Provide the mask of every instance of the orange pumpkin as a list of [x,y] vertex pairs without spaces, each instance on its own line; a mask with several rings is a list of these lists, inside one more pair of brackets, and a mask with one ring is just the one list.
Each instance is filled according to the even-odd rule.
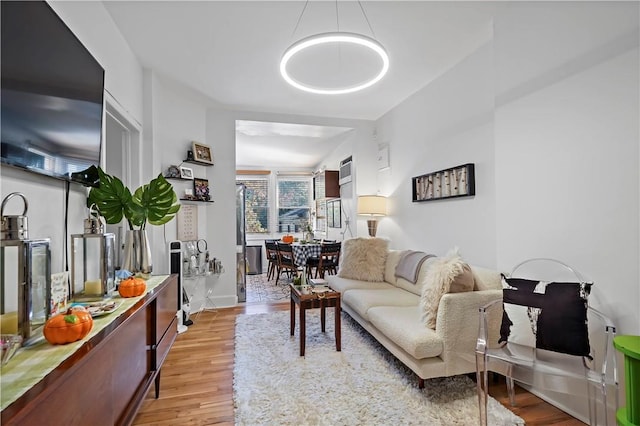
[[285,235],[282,237],[282,241],[285,243],[292,243],[294,242],[294,238],[293,235]]
[[120,296],[126,298],[130,297],[134,297],[142,295],[146,290],[146,282],[141,278],[134,277],[130,277],[123,280],[119,283],[118,289]]
[[88,311],[82,308],[71,308],[64,313],[55,316],[49,319],[45,324],[43,331],[44,336],[47,341],[52,344],[65,344],[77,341],[83,339],[91,330],[93,326],[93,319]]

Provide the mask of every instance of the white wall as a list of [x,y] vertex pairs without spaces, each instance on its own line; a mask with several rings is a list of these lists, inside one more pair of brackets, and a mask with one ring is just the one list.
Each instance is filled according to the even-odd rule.
[[[378,120],[378,138],[381,144],[388,144],[390,153],[390,169],[376,172],[380,193],[389,197],[389,216],[380,221],[377,235],[390,237],[392,247],[419,250],[441,255],[457,245],[467,261],[477,265],[495,266],[495,202],[493,120],[493,46],[489,42],[455,67]],[[457,199],[412,203],[411,178],[466,163],[475,163],[476,183],[476,196]],[[357,194],[365,194],[371,190],[358,181]]]

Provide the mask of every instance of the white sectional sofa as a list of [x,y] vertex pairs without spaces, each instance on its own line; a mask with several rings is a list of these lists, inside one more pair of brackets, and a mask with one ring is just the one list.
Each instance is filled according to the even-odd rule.
[[[427,274],[437,258],[428,259],[421,264],[416,284],[395,276],[396,267],[404,251],[388,250],[384,266],[384,281],[375,282],[341,277],[339,273],[325,277],[333,289],[342,293],[342,309],[354,319],[396,357],[418,375],[420,388],[424,387],[424,379],[475,372],[475,350],[478,328],[478,308],[502,296],[500,273],[471,265],[474,283],[474,291],[443,294],[438,305],[435,329],[427,327],[422,317],[423,308],[420,303],[423,286],[427,285]],[[499,317],[491,321],[492,327],[499,331]]]

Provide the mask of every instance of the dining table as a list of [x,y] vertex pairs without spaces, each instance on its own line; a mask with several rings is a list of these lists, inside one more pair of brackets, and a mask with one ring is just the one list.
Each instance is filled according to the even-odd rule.
[[291,243],[292,251],[295,265],[300,267],[304,267],[307,263],[307,259],[311,257],[319,257],[321,252],[322,243],[302,242],[295,242]]

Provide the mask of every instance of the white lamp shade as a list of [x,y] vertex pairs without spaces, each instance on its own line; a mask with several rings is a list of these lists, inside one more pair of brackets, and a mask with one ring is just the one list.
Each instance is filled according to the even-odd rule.
[[358,203],[357,212],[359,215],[382,216],[387,215],[387,202],[386,197],[375,195],[369,195],[365,196],[358,196]]

